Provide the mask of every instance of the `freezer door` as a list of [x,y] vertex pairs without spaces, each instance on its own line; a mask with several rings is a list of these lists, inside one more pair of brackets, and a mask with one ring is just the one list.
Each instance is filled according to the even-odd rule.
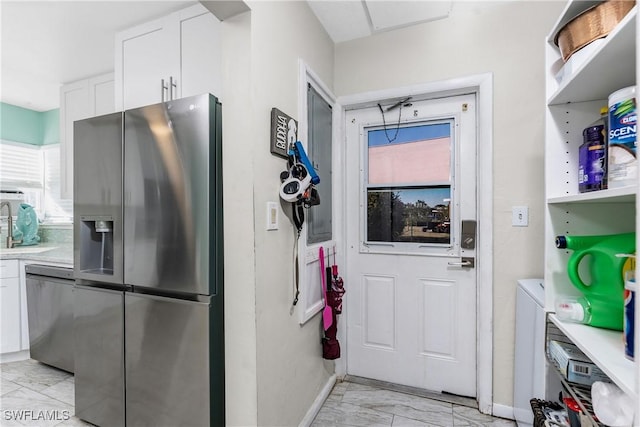
[[74,294],[75,375],[75,410],[76,416],[93,424],[101,426],[124,426],[125,422],[124,347],[124,292],[75,285]]
[[214,241],[217,230],[214,219],[221,214],[221,206],[216,206],[218,182],[220,158],[216,136],[216,100],[212,95],[202,95],[126,111],[124,120],[125,234],[125,284],[161,289],[170,292],[194,293],[204,295],[215,294],[215,289],[209,287],[210,265],[222,254],[212,253],[210,241]]
[[[223,414],[217,413],[218,419],[211,419],[210,412],[212,401],[210,391],[210,347],[209,343],[210,323],[210,304],[127,292],[125,298],[126,348],[126,365],[127,403],[126,426],[197,426],[224,425]],[[224,401],[224,397],[218,394],[215,399]]]

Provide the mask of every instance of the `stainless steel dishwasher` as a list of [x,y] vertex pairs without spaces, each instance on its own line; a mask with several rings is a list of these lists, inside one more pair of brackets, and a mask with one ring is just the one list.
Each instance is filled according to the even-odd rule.
[[31,358],[69,372],[74,372],[74,345],[73,322],[74,318],[73,301],[73,269],[61,267],[34,264],[30,264],[25,266],[30,350]]

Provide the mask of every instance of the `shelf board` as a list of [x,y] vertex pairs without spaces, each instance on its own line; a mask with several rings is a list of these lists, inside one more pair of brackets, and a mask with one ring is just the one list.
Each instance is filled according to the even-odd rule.
[[550,314],[549,319],[594,363],[619,387],[627,394],[635,399],[637,395],[635,383],[635,363],[624,356],[624,346],[621,332],[592,327],[587,325],[559,321],[555,314]]
[[633,203],[635,199],[637,187],[636,185],[589,192],[572,195],[548,198],[546,203],[551,204],[574,203]]
[[563,81],[556,92],[548,100],[548,105],[555,105],[576,102],[607,99],[611,93],[621,88],[635,84],[635,74],[636,54],[635,50],[636,38],[636,19],[638,11],[637,4],[623,19],[605,39],[604,43],[570,76]]

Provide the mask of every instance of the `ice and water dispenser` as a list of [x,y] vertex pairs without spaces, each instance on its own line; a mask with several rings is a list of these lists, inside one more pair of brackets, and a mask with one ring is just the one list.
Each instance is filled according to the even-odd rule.
[[80,271],[84,273],[108,275],[113,275],[114,269],[114,218],[110,216],[81,216],[80,237]]

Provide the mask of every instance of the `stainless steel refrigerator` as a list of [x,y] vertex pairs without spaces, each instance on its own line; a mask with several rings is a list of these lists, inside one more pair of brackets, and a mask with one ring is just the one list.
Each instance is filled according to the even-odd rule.
[[77,416],[98,426],[224,426],[224,358],[221,107],[216,97],[206,94],[74,122],[74,267],[75,407]]

